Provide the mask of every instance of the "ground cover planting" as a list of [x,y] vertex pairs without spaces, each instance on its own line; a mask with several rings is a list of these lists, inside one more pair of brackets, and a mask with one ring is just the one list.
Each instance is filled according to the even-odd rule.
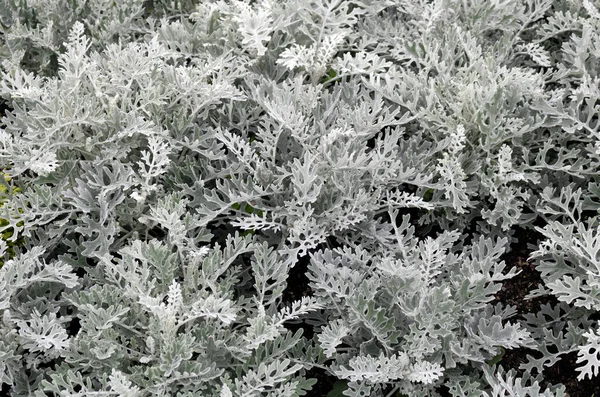
[[417,397],[600,396],[600,11],[599,0],[218,0],[30,1],[0,0],[0,394],[14,396]]

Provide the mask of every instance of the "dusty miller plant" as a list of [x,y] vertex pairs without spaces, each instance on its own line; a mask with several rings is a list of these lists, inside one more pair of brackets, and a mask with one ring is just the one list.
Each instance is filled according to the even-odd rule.
[[[577,351],[580,379],[598,376],[600,336],[594,315],[599,309],[598,204],[599,18],[597,1],[540,0],[410,1],[218,1],[40,2],[3,1],[0,94],[10,108],[3,116],[0,134],[0,164],[5,173],[0,232],[10,232],[9,241],[25,241],[0,270],[0,380],[15,395],[304,396],[314,383],[306,372],[316,367],[348,382],[347,396],[437,395],[442,386],[455,396],[563,396],[563,385],[542,388],[543,370],[568,353]],[[539,231],[544,237],[532,256],[544,282],[531,296],[554,295],[561,303],[526,315],[493,300],[503,282],[517,275],[501,258],[510,249],[517,226]],[[501,349],[536,348],[544,354],[522,365],[533,374],[524,378],[495,364]],[[289,273],[305,265],[312,295],[298,299],[289,298]],[[293,330],[302,319],[315,337]]]

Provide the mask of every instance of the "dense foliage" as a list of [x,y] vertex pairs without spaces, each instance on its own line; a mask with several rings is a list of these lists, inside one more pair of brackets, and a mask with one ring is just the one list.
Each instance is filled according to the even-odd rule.
[[[308,396],[315,381],[305,375],[314,366],[348,382],[344,396],[437,396],[441,385],[453,396],[564,396],[564,386],[540,387],[545,368],[576,351],[579,379],[598,378],[600,370],[600,179],[600,4],[599,0],[221,0],[203,1],[123,0],[0,0],[0,94],[7,108],[0,122],[1,218],[0,322],[0,380],[14,396]],[[531,257],[544,282],[529,297],[555,296],[559,303],[517,319],[515,308],[492,301],[504,282],[517,274],[500,259],[511,248],[517,228],[536,230],[544,236]],[[501,351],[525,346],[542,352],[522,365],[531,375],[524,379],[502,368]],[[312,294],[297,300],[283,299],[291,269],[306,260]],[[314,336],[291,330],[300,319]]]

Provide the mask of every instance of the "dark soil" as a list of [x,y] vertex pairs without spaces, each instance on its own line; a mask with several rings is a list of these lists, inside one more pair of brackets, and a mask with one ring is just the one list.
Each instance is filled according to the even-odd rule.
[[326,397],[328,393],[332,390],[335,382],[340,380],[333,376],[326,371],[320,368],[315,367],[307,372],[305,377],[308,379],[316,379],[317,381],[308,394],[309,397]]

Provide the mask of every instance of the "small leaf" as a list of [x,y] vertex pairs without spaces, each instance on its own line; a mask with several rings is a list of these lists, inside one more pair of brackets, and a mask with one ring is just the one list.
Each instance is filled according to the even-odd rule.
[[330,390],[326,396],[327,397],[346,397],[343,393],[344,391],[348,389],[348,382],[346,381],[338,381],[334,383],[331,392]]
[[488,365],[493,366],[499,363],[502,359],[505,354],[505,349],[501,347],[500,346],[501,351],[500,353],[489,360],[487,362]]
[[336,77],[337,75],[336,71],[332,69],[328,69],[330,70],[326,73],[321,82],[323,84]]
[[423,200],[427,202],[431,201],[433,194],[435,190],[431,188],[425,192],[423,196]]

